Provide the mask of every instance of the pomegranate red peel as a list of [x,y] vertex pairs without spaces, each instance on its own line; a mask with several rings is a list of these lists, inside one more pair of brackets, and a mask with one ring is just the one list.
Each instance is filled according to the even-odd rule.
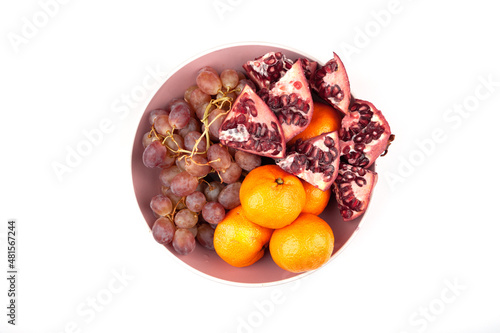
[[277,164],[284,170],[306,181],[316,187],[324,191],[329,190],[336,178],[338,173],[340,155],[338,134],[336,130],[335,132],[326,133],[305,141],[299,140],[288,149],[286,158],[278,161]]
[[374,187],[376,184],[378,177],[377,173],[364,168],[352,166],[344,163],[340,163],[338,175],[335,180],[333,190],[335,194],[341,216],[346,221],[350,221],[362,215],[366,210],[369,204]]
[[287,142],[300,133],[308,126],[312,118],[313,112],[313,101],[308,82],[304,74],[302,62],[297,60],[293,65],[276,83],[272,84],[270,90],[263,88],[258,93],[276,115],[283,129],[285,140]]
[[258,96],[247,84],[234,102],[219,130],[219,140],[223,145],[254,154],[274,158],[284,158],[286,151],[286,144],[284,138],[283,130],[276,116],[259,96]]
[[312,89],[318,93],[319,97],[329,102],[334,107],[341,111],[343,113],[347,115],[351,97],[349,80],[344,65],[336,53],[333,53],[333,58],[328,61],[324,66],[319,66],[312,76],[310,81]]
[[341,161],[356,166],[367,168],[371,166],[375,161],[388,147],[391,136],[391,130],[387,121],[380,111],[371,103],[360,99],[352,101],[349,114],[345,115],[341,123],[341,127],[339,131],[341,157]]

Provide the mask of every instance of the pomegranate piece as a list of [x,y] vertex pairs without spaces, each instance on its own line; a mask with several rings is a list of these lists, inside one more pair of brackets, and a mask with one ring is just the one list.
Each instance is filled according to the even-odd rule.
[[286,72],[286,71],[292,67],[293,61],[287,58],[280,52],[270,52],[259,57],[244,64],[243,67],[250,78],[259,88],[269,88],[273,82],[277,82]]
[[286,151],[286,144],[284,139],[283,130],[276,116],[259,96],[247,85],[236,99],[219,130],[219,140],[223,145],[254,154],[274,158],[284,158]]
[[283,129],[286,143],[300,133],[308,126],[312,118],[313,110],[313,102],[307,79],[305,77],[301,61],[297,61],[285,74],[279,81],[272,85],[272,89],[261,89],[258,93],[276,115]]
[[335,194],[341,215],[344,221],[350,221],[362,215],[367,209],[373,189],[377,181],[378,176],[377,173],[364,168],[350,165],[344,163],[340,163],[338,175],[335,180],[333,190]]
[[328,61],[324,66],[320,66],[314,73],[310,81],[312,89],[317,92],[319,96],[329,102],[333,106],[345,114],[347,115],[351,97],[349,80],[344,66],[337,54],[333,53],[333,58]]
[[299,139],[289,148],[286,158],[276,162],[282,169],[306,181],[316,187],[324,191],[330,189],[337,176],[340,158],[338,133],[336,131],[325,133],[305,141]]
[[310,81],[317,68],[318,64],[317,62],[308,60],[309,59],[303,58],[299,58],[298,61],[300,61],[302,63],[302,67],[304,71],[305,76],[308,82]]
[[366,168],[372,165],[377,158],[385,151],[389,144],[389,139],[391,135],[391,130],[387,121],[380,111],[371,103],[363,100],[354,100],[350,107],[350,111],[342,120],[339,132],[340,142],[341,160],[349,164]]

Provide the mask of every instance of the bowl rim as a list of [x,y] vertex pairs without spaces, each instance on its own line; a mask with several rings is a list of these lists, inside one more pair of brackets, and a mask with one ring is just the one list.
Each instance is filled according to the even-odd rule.
[[[324,62],[313,56],[307,53],[285,44],[263,41],[242,41],[222,44],[200,51],[173,67],[163,76],[163,80],[157,89],[151,93],[148,99],[143,102],[142,112],[139,116],[138,122],[135,127],[136,131],[130,154],[132,183],[134,183],[133,168],[134,146],[137,134],[138,127],[144,114],[160,89],[174,74],[192,62],[208,54],[229,48],[243,46],[264,46],[272,48],[276,48],[285,49],[301,55],[324,66]],[[174,255],[167,249],[168,256],[176,262],[190,271],[209,280],[225,285],[236,287],[260,288],[273,287],[290,283],[309,276],[314,273],[319,271],[328,265],[344,251],[351,243],[359,232],[362,225],[365,223],[366,215],[370,209],[367,207],[356,228],[351,235],[339,249],[331,256],[327,262],[318,268],[310,271],[303,272],[291,277],[271,282],[239,282],[227,280],[210,275],[199,270],[193,267]],[[138,203],[137,195],[134,195],[136,199],[136,207],[139,211],[140,215],[144,218],[143,213]]]
[[[318,62],[318,64],[324,65],[324,62],[313,56],[307,53],[295,48],[285,44],[263,41],[243,41],[241,42],[235,42],[220,44],[216,46],[200,51],[192,56],[183,61],[179,64],[173,67],[166,75],[162,85],[175,73],[188,64],[197,59],[210,53],[229,48],[241,46],[265,46],[286,49],[295,53],[300,54],[314,61]],[[155,94],[152,95],[148,103],[153,99]]]

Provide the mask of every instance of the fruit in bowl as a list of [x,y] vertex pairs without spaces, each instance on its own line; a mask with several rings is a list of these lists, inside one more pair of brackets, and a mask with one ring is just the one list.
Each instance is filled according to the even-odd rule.
[[[274,45],[253,44],[231,46],[207,53],[185,64],[169,77],[150,102],[138,127],[132,155],[132,176],[138,203],[155,240],[166,247],[171,253],[199,273],[225,282],[263,285],[288,281],[313,271],[330,261],[348,242],[357,230],[368,205],[376,180],[373,163],[387,148],[392,138],[390,128],[385,118],[373,104],[352,98],[347,73],[338,55],[323,65],[315,59],[300,52]],[[311,238],[317,239],[316,243],[306,242]]]

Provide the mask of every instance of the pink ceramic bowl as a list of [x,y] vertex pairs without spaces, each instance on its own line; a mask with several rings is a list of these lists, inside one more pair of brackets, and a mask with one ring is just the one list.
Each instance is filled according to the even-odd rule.
[[[275,44],[257,43],[248,43],[244,44],[236,44],[210,50],[183,64],[174,70],[151,100],[145,110],[137,129],[132,154],[132,170],[133,184],[138,204],[147,224],[151,228],[156,219],[149,206],[151,198],[160,193],[160,186],[158,181],[159,169],[147,169],[142,162],[142,154],[144,149],[142,145],[142,137],[150,128],[148,120],[148,114],[151,110],[164,107],[173,98],[182,97],[186,88],[194,84],[197,72],[202,66],[212,66],[219,72],[226,68],[241,70],[244,63],[271,51],[281,51],[289,58],[305,57],[317,61],[318,60],[302,52]],[[187,255],[179,255],[170,245],[166,246],[166,250],[189,268],[205,277],[231,284],[249,286],[266,286],[295,280],[315,271],[297,274],[286,271],[278,267],[273,261],[268,251],[263,258],[253,265],[242,268],[233,267],[222,260],[213,250],[209,250],[197,244],[195,251]],[[349,222],[343,222],[333,195],[330,204],[320,216],[331,225],[335,238],[334,251],[329,263],[339,254],[352,238],[359,228],[362,217]],[[155,241],[151,235],[151,243]]]

